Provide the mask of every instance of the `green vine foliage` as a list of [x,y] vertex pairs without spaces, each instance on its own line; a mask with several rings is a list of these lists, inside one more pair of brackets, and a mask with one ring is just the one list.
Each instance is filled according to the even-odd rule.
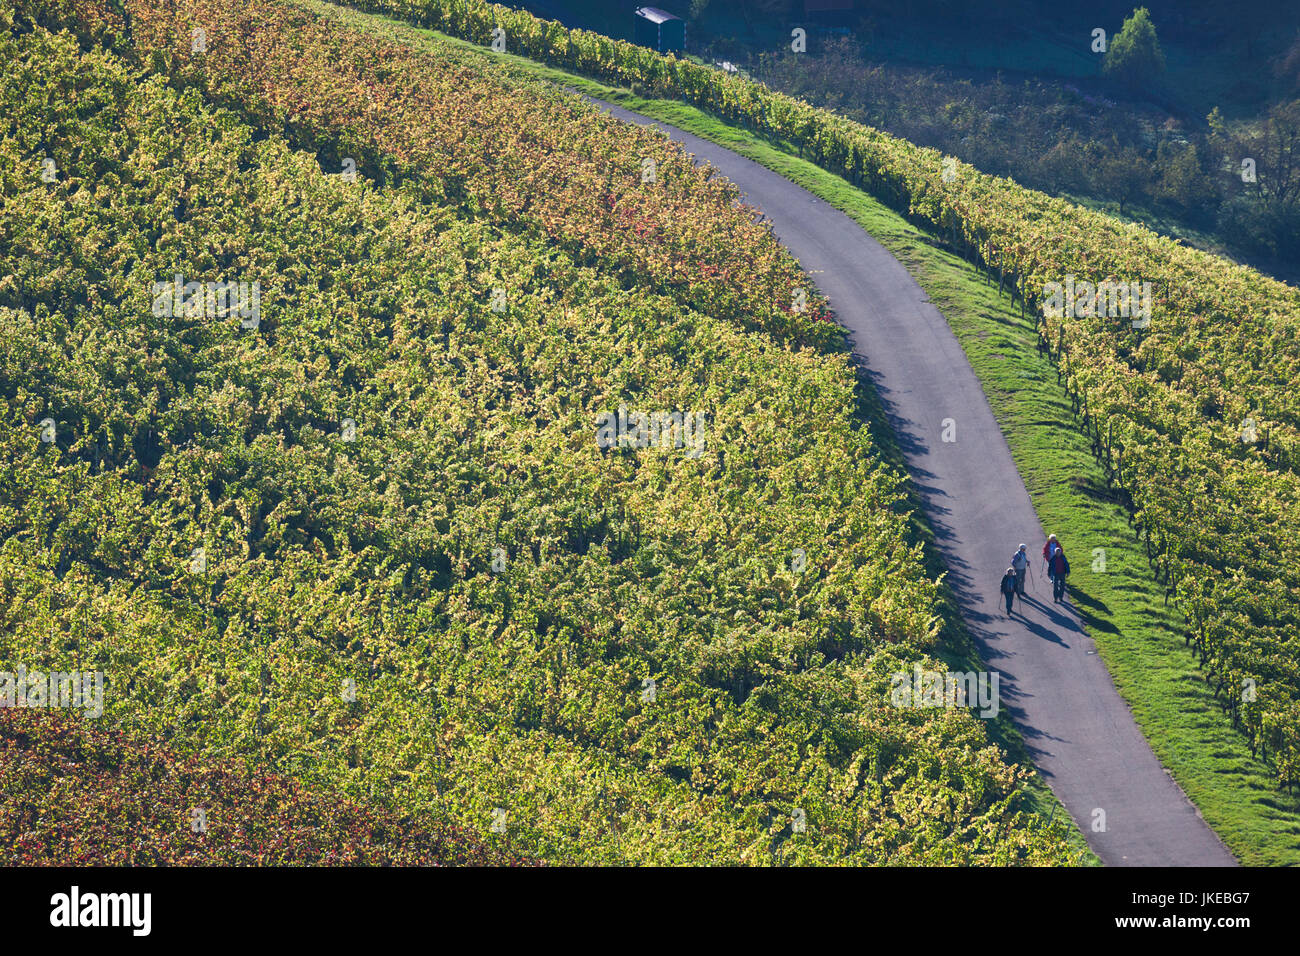
[[[134,46],[125,59],[110,17],[43,6],[0,35],[0,88],[10,123],[0,138],[0,448],[0,668],[102,670],[107,724],[187,758],[244,761],[312,790],[407,816],[422,828],[466,828],[494,849],[559,863],[1070,863],[1066,828],[1024,810],[1025,769],[1009,766],[970,710],[891,707],[890,675],[935,661],[939,593],[908,533],[903,484],[855,417],[854,373],[820,316],[789,311],[735,280],[743,259],[787,292],[805,278],[764,229],[741,231],[746,213],[659,137],[602,124],[551,164],[574,173],[528,207],[501,207],[505,181],[559,146],[520,143],[500,153],[495,174],[459,155],[459,184],[399,153],[439,133],[473,139],[470,113],[410,130],[346,119],[358,77],[387,97],[383,72],[405,67],[334,31],[271,2],[208,5],[209,61],[187,65],[160,40],[171,13],[134,6]],[[597,416],[619,407],[703,412],[703,450],[599,446]],[[155,315],[155,282],[258,282],[262,308],[255,328],[228,314]],[[631,242],[601,192],[583,206],[580,194],[599,175],[647,222],[645,244]],[[541,89],[513,94],[547,130],[576,107]],[[225,70],[221,43],[266,47],[256,74]],[[459,66],[455,76],[491,103],[501,78]],[[661,196],[639,181],[641,149],[658,149]],[[341,177],[339,159],[356,151],[363,175]],[[319,111],[285,128],[285,103]],[[42,158],[55,159],[57,179],[42,181]]]
[[[1153,567],[1187,620],[1185,634],[1221,704],[1288,788],[1300,782],[1300,523],[1300,300],[1294,287],[1156,233],[1017,185],[805,103],[738,76],[592,33],[559,28],[526,12],[475,0],[359,0],[356,5],[487,45],[496,26],[504,28],[509,51],[697,105],[733,123],[786,143],[941,236],[1019,298],[1038,325],[1042,348],[1053,357],[1111,481],[1129,500],[1135,529],[1147,546]],[[1128,316],[1093,313],[1053,319],[1042,311],[1048,284],[1071,279],[1151,284],[1149,324],[1134,328]]]

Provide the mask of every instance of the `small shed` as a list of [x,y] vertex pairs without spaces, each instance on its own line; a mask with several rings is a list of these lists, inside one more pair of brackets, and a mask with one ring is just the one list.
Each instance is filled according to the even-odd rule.
[[653,7],[638,7],[635,12],[635,23],[634,40],[637,44],[654,49],[661,53],[684,51],[685,21],[678,17],[661,9]]

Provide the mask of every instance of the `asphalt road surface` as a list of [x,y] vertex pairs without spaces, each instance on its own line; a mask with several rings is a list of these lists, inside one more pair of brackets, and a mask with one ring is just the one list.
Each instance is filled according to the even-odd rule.
[[[1002,706],[1010,709],[1042,774],[1101,860],[1108,865],[1230,866],[1236,861],[1153,754],[1069,604],[1054,604],[1042,573],[1041,548],[1045,535],[979,382],[947,322],[903,266],[848,216],[763,166],[698,137],[611,104],[594,101],[624,121],[658,126],[700,160],[709,162],[741,188],[747,202],[766,214],[781,241],[802,264],[851,334],[855,355],[876,382],[949,572],[948,579],[988,667],[999,672]],[[1038,584],[1013,620],[1004,617],[996,586],[1014,549],[1028,542]],[[1073,564],[1086,560],[1076,551]]]

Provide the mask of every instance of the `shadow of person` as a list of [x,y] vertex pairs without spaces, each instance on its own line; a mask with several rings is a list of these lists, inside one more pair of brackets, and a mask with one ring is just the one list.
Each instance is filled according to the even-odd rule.
[[1106,615],[1111,612],[1105,603],[1089,595],[1073,584],[1067,583],[1067,595],[1075,605],[1085,606]]
[[1035,621],[1026,617],[1022,617],[1025,627],[1030,633],[1043,639],[1059,645],[1064,648],[1068,649],[1071,645],[1063,639],[1053,630]]

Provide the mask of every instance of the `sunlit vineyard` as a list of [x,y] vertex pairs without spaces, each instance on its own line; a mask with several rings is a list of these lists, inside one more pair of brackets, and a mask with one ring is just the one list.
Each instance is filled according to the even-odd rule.
[[[1300,781],[1300,654],[1294,633],[1300,622],[1300,397],[1300,292],[1280,282],[1141,228],[1019,186],[727,73],[477,0],[360,0],[354,5],[399,16],[487,46],[500,26],[512,52],[704,107],[728,121],[785,142],[941,235],[1025,303],[1080,410],[1098,456],[1132,504],[1133,523],[1167,592],[1187,618],[1187,635],[1219,700],[1288,787]],[[1152,282],[1155,293],[1149,326],[1135,329],[1126,317],[1087,316],[1059,320],[1043,315],[1044,286],[1071,276],[1098,282]]]
[[[492,853],[559,863],[1067,863],[1066,824],[1026,811],[1026,769],[1011,766],[969,710],[891,707],[889,676],[937,652],[939,591],[909,534],[903,483],[856,414],[855,376],[808,278],[724,185],[656,133],[629,129],[552,90],[522,86],[468,61],[403,51],[269,0],[148,5],[34,3],[4,8],[0,74],[8,125],[0,138],[1,329],[0,662],[10,668],[103,670],[105,724],[222,776],[237,764],[424,833],[471,833]],[[601,448],[595,422],[618,407],[703,413],[700,448]],[[261,315],[158,311],[155,283],[255,281]],[[32,722],[22,747],[60,748],[66,725]],[[380,860],[338,823],[352,860]]]

